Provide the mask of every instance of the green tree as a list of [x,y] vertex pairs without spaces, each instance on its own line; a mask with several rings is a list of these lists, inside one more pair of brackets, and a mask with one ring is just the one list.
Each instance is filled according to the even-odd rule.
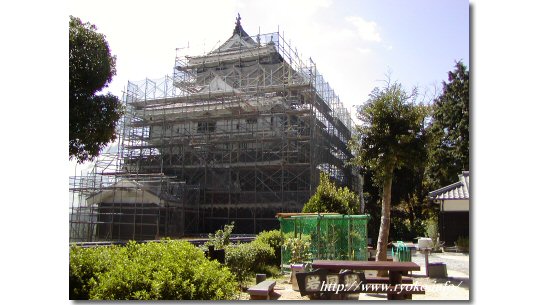
[[307,213],[318,213],[316,212],[325,213],[330,212],[344,214],[355,214],[359,213],[359,201],[358,196],[346,187],[337,187],[334,182],[331,181],[328,175],[322,172],[320,175],[320,182],[315,193],[304,206],[302,212]]
[[378,261],[386,260],[386,251],[390,229],[391,199],[392,182],[395,170],[407,165],[419,162],[418,158],[424,154],[426,141],[424,123],[428,108],[416,104],[417,91],[415,88],[409,95],[399,83],[391,83],[389,78],[385,87],[381,89],[376,87],[370,94],[367,102],[358,108],[357,116],[361,123],[356,126],[357,134],[350,142],[350,148],[358,154],[352,161],[360,167],[371,171],[375,183],[382,192],[382,199],[381,214],[376,257]]
[[429,131],[430,139],[428,175],[432,189],[438,188],[453,183],[455,179],[461,171],[469,169],[469,72],[463,62],[457,62],[453,71],[448,72],[448,83],[443,80],[443,90],[441,95],[434,101],[431,127]]
[[104,35],[96,32],[97,28],[88,22],[84,23],[78,18],[70,16],[69,27],[69,160],[75,158],[79,163],[92,160],[99,155],[100,150],[116,138],[115,132],[116,126],[122,114],[122,107],[119,99],[110,93],[103,95],[95,94],[108,85],[116,73],[116,57],[111,55],[109,47]]

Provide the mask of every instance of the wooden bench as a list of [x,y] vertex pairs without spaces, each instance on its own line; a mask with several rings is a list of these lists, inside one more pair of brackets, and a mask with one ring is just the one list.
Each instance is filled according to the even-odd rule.
[[[389,278],[387,277],[371,277],[367,276],[366,279],[366,283],[379,284],[389,284]],[[413,278],[405,276],[402,276],[401,283],[404,284],[413,284]]]
[[254,300],[264,300],[264,299],[268,300],[270,299],[270,295],[274,290],[274,286],[276,285],[276,281],[272,280],[265,280],[248,289],[247,291],[250,295],[250,298]]
[[413,279],[409,277],[403,277],[401,282],[397,284],[391,283],[389,278],[383,277],[365,277],[364,272],[354,272],[350,270],[341,271],[339,274],[332,273],[325,269],[317,269],[310,272],[298,272],[296,275],[300,290],[301,296],[309,295],[316,299],[347,299],[361,293],[376,293],[387,294],[387,299],[411,299],[412,294],[425,294],[425,287],[413,285]]
[[380,284],[367,284],[362,287],[361,293],[385,293],[388,295],[397,295],[406,298],[413,294],[425,294],[425,287],[416,285],[400,284],[396,285]]
[[[424,293],[424,287],[410,285],[407,288],[403,282],[403,275],[410,271],[420,271],[420,266],[412,262],[377,261],[356,261],[334,260],[314,260],[312,263],[312,268],[321,270],[325,270],[330,273],[336,273],[342,270],[377,271],[383,270],[389,272],[388,283],[384,278],[374,279],[383,283],[377,284],[369,284],[365,277],[364,282],[373,287],[373,290],[377,287],[382,287],[385,291],[369,291],[370,288],[357,292],[387,293],[387,300],[398,300],[412,297],[412,294],[419,293]],[[398,290],[398,287],[405,289]]]
[[[367,277],[366,278],[366,283],[369,284],[389,284],[390,282],[389,278],[387,277],[381,277],[369,276]],[[416,286],[416,284],[413,288],[419,290],[417,291],[414,290],[410,292],[412,293],[407,293],[404,291],[400,294],[404,295],[406,299],[411,299],[411,294],[424,294],[425,289],[421,286]],[[402,276],[401,281],[402,284],[413,284],[413,278],[405,276]],[[389,291],[394,291],[395,287],[393,286],[388,288]],[[403,291],[404,290],[406,289],[411,290],[411,289],[404,286],[405,287],[401,287]],[[368,289],[372,289],[373,285],[368,285]],[[364,293],[374,293],[372,292],[364,291],[366,292]]]

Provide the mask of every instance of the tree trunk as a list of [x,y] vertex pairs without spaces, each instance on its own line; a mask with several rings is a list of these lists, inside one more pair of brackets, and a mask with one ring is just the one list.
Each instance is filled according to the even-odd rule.
[[[391,194],[393,174],[393,166],[390,169],[386,171],[386,175],[383,181],[383,189],[382,206],[380,227],[379,232],[377,244],[376,261],[387,261],[387,247],[390,228],[390,221],[391,199]],[[387,271],[383,272],[378,272],[378,276],[387,276]]]
[[363,177],[362,175],[358,175],[359,185],[359,189],[358,187],[359,193],[359,212],[360,214],[364,214],[365,208],[364,196],[363,192],[364,182]]

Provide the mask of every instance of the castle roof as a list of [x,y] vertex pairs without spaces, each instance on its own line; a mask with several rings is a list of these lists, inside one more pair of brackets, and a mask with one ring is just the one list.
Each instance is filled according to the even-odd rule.
[[258,45],[246,32],[243,28],[241,24],[241,18],[239,14],[238,15],[233,32],[231,37],[219,47],[214,51],[209,53],[218,53],[238,50],[248,48],[254,48],[258,46]]

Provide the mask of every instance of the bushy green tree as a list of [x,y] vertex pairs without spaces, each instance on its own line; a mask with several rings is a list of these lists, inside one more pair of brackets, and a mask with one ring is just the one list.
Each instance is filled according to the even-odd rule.
[[318,213],[316,212],[324,213],[331,212],[343,214],[359,214],[359,200],[358,196],[346,187],[337,187],[335,183],[331,181],[328,175],[322,172],[320,175],[320,182],[315,193],[304,206],[302,212],[307,213]]
[[430,179],[431,188],[434,189],[453,183],[460,173],[464,170],[469,170],[470,157],[469,152],[469,89],[470,85],[469,80],[469,72],[463,62],[460,61],[456,63],[454,70],[448,72],[448,82],[443,81],[443,90],[441,95],[435,99],[433,106],[432,121],[431,127],[429,131],[430,136],[428,176]]
[[80,163],[91,160],[98,156],[101,149],[116,138],[115,130],[122,113],[122,107],[119,99],[110,93],[103,95],[96,94],[110,83],[116,72],[115,66],[117,57],[111,55],[108,43],[103,34],[96,32],[96,26],[88,22],[84,23],[78,18],[70,16],[69,27],[69,160],[74,158]]
[[386,251],[390,228],[392,182],[395,170],[410,164],[416,164],[419,158],[425,154],[426,139],[425,134],[425,118],[427,114],[427,108],[416,103],[417,89],[413,90],[410,94],[405,91],[400,83],[391,83],[389,79],[383,88],[375,88],[370,94],[367,102],[358,108],[357,116],[360,122],[356,127],[357,131],[356,136],[350,143],[350,148],[358,153],[353,162],[358,166],[371,172],[374,182],[382,192],[381,216],[377,246],[376,260],[386,260]]

